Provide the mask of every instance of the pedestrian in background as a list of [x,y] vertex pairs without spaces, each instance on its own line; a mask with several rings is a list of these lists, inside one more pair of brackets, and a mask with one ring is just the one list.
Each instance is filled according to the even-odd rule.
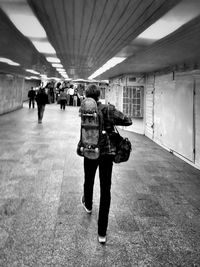
[[74,90],[73,101],[73,106],[77,106],[78,100],[78,95],[77,90]]
[[68,89],[67,94],[69,94],[69,105],[72,106],[73,106],[73,99],[74,91],[73,84],[70,84],[70,88]]
[[35,101],[36,93],[33,88],[32,86],[31,88],[28,92],[29,104],[29,110],[31,108],[31,104],[32,104],[32,108],[36,107],[35,106]]
[[43,116],[45,108],[45,106],[48,102],[48,95],[46,93],[44,88],[40,88],[36,96],[36,99],[38,111],[38,123],[42,123]]
[[63,110],[61,109],[65,110],[65,108],[67,101],[67,95],[65,91],[63,90],[65,89],[61,89],[60,92],[60,109]]

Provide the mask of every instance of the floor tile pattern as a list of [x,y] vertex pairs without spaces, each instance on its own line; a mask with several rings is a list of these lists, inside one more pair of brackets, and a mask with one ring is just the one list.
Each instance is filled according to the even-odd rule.
[[80,129],[80,118],[78,114],[78,107],[67,107],[65,111],[61,110],[57,104],[47,105],[42,124],[37,124],[37,109],[28,109],[27,102],[23,108],[14,112],[0,116],[0,266],[5,267],[31,266],[36,267],[87,266],[98,267],[147,266],[158,267],[163,266],[196,267],[200,266],[200,171],[194,168],[168,152],[144,136],[120,130],[121,134],[128,137],[132,141],[133,150],[129,162],[114,165],[112,184],[112,198],[108,231],[108,241],[104,247],[97,242],[97,222],[99,198],[99,186],[98,173],[95,181],[94,202],[93,212],[91,216],[86,214],[80,203],[83,181],[83,159],[76,155],[76,145],[79,139]]

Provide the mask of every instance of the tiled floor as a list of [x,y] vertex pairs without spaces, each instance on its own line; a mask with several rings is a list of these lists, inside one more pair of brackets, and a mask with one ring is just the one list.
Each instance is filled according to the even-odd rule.
[[55,103],[46,107],[42,125],[37,123],[37,110],[29,110],[26,103],[23,109],[4,115],[0,117],[0,266],[7,267],[38,266],[104,266],[150,266],[154,267],[167,266],[200,266],[200,172],[169,153],[145,137],[133,133],[121,131],[122,135],[127,135],[133,143],[133,151],[128,162],[114,166],[112,185],[112,200],[110,213],[107,245],[101,246],[97,241],[97,221],[99,197],[99,182],[97,177],[95,185],[93,214],[89,216],[84,211],[80,203],[83,180],[83,158],[76,156],[76,147],[79,137],[80,118],[78,116],[78,107],[67,107],[66,111],[61,111]]

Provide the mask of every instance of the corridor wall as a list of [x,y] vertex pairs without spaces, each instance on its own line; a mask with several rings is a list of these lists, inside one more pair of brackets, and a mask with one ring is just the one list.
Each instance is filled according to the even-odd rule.
[[[152,88],[151,93],[151,101],[153,103],[146,108],[145,121],[145,134],[154,141],[198,168],[200,168],[200,106],[199,108],[200,100],[200,73],[197,71],[186,71],[184,72],[172,72],[161,74],[148,75],[146,81],[146,95],[148,95],[149,88]],[[149,135],[149,125],[152,125],[152,131]],[[148,115],[152,113],[152,117]]]
[[23,93],[24,81],[23,77],[18,76],[13,74],[7,74],[1,73],[0,76],[0,97],[1,95],[0,102],[0,115],[17,109],[22,107],[23,103]]
[[194,109],[195,123],[194,127],[195,133],[195,163],[198,167],[200,170],[200,73],[196,75],[194,75],[195,83],[195,88],[194,105]]

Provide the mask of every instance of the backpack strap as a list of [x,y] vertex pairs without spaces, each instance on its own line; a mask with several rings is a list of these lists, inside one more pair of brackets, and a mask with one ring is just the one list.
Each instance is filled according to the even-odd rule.
[[104,130],[105,132],[104,123],[104,116],[102,111],[103,107],[103,106],[100,102],[98,106],[98,112],[99,120],[100,130],[99,128],[100,136]]

